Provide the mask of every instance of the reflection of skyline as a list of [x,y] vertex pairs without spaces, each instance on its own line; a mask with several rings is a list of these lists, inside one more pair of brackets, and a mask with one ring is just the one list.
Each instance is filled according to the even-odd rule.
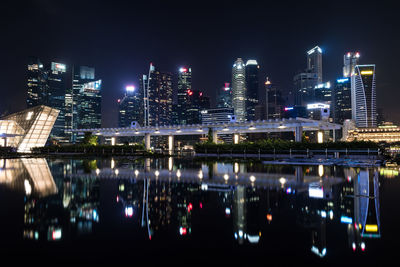
[[[164,163],[155,161],[138,164],[104,161],[81,161],[63,160],[51,161],[49,169],[46,161],[38,161],[36,170],[29,170],[24,166],[24,175],[15,170],[24,165],[23,161],[15,161],[13,166],[7,159],[7,168],[3,167],[0,176],[2,182],[18,179],[24,181],[26,176],[33,175],[45,177],[46,171],[50,169],[54,176],[53,184],[57,186],[52,194],[32,194],[25,200],[25,225],[24,234],[25,238],[38,239],[43,235],[48,240],[64,239],[73,236],[96,233],[96,226],[105,215],[101,213],[101,180],[106,177],[116,189],[116,195],[106,201],[116,203],[120,216],[125,217],[127,221],[141,227],[148,239],[156,238],[170,232],[178,236],[186,236],[190,238],[194,225],[198,228],[201,222],[193,222],[201,217],[192,214],[204,214],[204,207],[214,206],[231,229],[232,236],[238,244],[257,244],[269,238],[263,233],[286,218],[282,217],[282,210],[297,216],[295,223],[310,234],[311,251],[321,257],[326,256],[330,241],[326,232],[331,231],[331,223],[348,225],[343,234],[347,234],[350,248],[366,249],[365,238],[380,237],[379,206],[379,185],[377,169],[343,169],[339,171],[332,167],[292,167],[265,168],[258,166],[245,166],[241,163],[207,164],[192,165],[190,169],[181,162],[174,162],[169,159]],[[39,179],[32,183],[32,189],[41,188],[38,184],[46,184]],[[19,182],[21,189],[27,191],[23,184]],[[49,211],[60,210],[55,213]]]

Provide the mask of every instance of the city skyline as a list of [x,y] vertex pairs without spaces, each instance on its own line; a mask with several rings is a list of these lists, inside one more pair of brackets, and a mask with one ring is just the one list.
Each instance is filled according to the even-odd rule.
[[[229,24],[235,19],[234,13],[239,9],[226,2],[208,6],[198,6],[197,10],[178,16],[183,11],[188,9],[174,3],[168,5],[160,3],[152,11],[152,17],[162,16],[144,24],[143,20],[149,13],[145,6],[138,4],[131,13],[122,9],[134,8],[128,4],[110,5],[101,3],[92,6],[90,1],[83,4],[80,9],[71,9],[69,5],[47,1],[36,1],[29,4],[27,9],[19,10],[17,6],[11,4],[7,5],[10,14],[4,14],[1,23],[5,30],[5,42],[1,45],[3,51],[7,51],[2,71],[0,92],[7,95],[8,100],[3,97],[0,101],[0,114],[11,113],[25,108],[26,90],[26,62],[29,56],[36,56],[46,61],[56,61],[61,63],[93,66],[103,81],[103,113],[105,126],[116,126],[118,110],[115,100],[121,97],[126,84],[133,84],[138,88],[140,74],[145,73],[149,63],[153,62],[162,71],[176,71],[183,66],[191,66],[193,73],[193,89],[204,91],[210,97],[212,106],[215,106],[216,92],[224,83],[231,80],[231,68],[235,58],[256,59],[260,66],[260,77],[267,77],[285,91],[292,89],[295,72],[303,68],[307,52],[317,45],[322,48],[323,72],[324,82],[329,81],[333,82],[342,76],[343,55],[350,51],[360,51],[362,64],[377,64],[377,107],[384,107],[384,114],[390,114],[387,119],[396,122],[400,121],[394,96],[397,96],[395,78],[396,48],[399,38],[390,28],[396,28],[391,16],[383,16],[384,11],[390,11],[390,7],[378,7],[374,10],[363,7],[353,14],[355,20],[374,15],[377,19],[372,26],[359,28],[353,32],[348,31],[347,23],[333,18],[344,18],[342,6],[338,3],[322,7],[311,7],[300,4],[292,9],[276,4],[269,7],[267,14],[262,13],[267,6],[257,4],[245,6],[241,12],[243,24],[236,27]],[[299,13],[310,14],[314,12],[316,17],[321,19],[317,25],[306,19],[301,19],[300,23],[305,27],[297,32],[287,28],[289,23],[283,20],[289,16],[302,17],[294,12],[297,7]],[[78,20],[65,23],[58,30],[54,24],[42,29],[34,35],[31,27],[52,21],[62,20],[76,15]],[[85,30],[75,27],[87,21],[90,30]],[[18,43],[20,34],[26,34],[27,42]],[[171,17],[166,21],[162,10],[169,10]],[[91,7],[98,17],[86,13]],[[181,36],[176,32],[181,32],[182,28],[190,31]],[[159,25],[150,35],[146,30]],[[35,20],[32,13],[37,10],[40,15]],[[83,41],[72,41],[72,37],[80,37]],[[234,37],[235,30],[241,34],[240,38]],[[277,18],[282,15],[281,19],[274,23],[271,18]],[[33,25],[25,26],[25,21],[31,21]],[[346,5],[346,9],[350,10],[356,6]],[[206,20],[201,16],[203,13],[208,15]],[[88,22],[88,18],[94,18],[94,22]],[[313,25],[312,31],[306,26]],[[388,45],[391,49],[382,50]],[[388,24],[393,27],[381,27]],[[88,31],[94,34],[83,34]],[[43,38],[48,35],[54,38]],[[166,24],[160,25],[161,20]]]

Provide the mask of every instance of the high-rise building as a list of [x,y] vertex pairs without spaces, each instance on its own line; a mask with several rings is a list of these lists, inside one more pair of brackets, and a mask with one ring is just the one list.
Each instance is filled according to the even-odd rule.
[[314,103],[314,89],[315,87],[318,83],[318,77],[317,73],[309,72],[305,71],[307,72],[301,72],[295,75],[294,78],[294,104],[297,106],[305,106],[310,103]]
[[307,68],[310,72],[318,74],[317,75],[318,84],[323,82],[322,69],[322,50],[320,47],[316,46],[315,47],[308,51],[307,52]]
[[265,83],[266,96],[265,103],[266,101],[265,110],[265,119],[281,119],[283,114],[285,103],[282,93],[275,84],[274,84],[270,82],[267,77],[267,81]]
[[246,63],[246,120],[251,121],[255,120],[255,107],[258,105],[259,101],[259,92],[258,94],[259,86],[259,66],[256,60],[248,60]]
[[187,124],[187,120],[188,116],[186,112],[186,111],[188,107],[188,91],[193,89],[192,88],[192,77],[191,68],[185,67],[181,67],[179,70],[178,75],[178,79],[177,84],[178,88],[177,95],[177,106],[178,124],[184,125]]
[[64,64],[55,62],[51,62],[48,66],[45,67],[47,74],[47,79],[48,91],[45,98],[45,105],[56,109],[60,111],[51,133],[50,138],[57,142],[68,142],[69,138],[66,137],[65,128],[66,125],[65,120],[66,109],[65,108],[65,98],[68,91],[67,76],[67,66]]
[[165,72],[161,72],[157,70],[154,65],[150,64],[149,74],[142,76],[140,84],[143,92],[144,109],[144,126],[156,126],[167,125],[171,124],[172,120],[173,89],[172,84],[172,74]]
[[72,141],[76,141],[76,135],[71,133],[71,129],[82,128],[92,128],[101,127],[101,80],[95,80],[94,68],[83,66],[68,68],[66,64],[53,62],[42,64],[39,59],[31,59],[28,65],[28,94],[27,103],[28,107],[40,105],[45,105],[60,111],[51,133],[50,138],[55,142],[62,143]]
[[356,127],[360,128],[367,127],[377,127],[377,118],[376,95],[376,91],[375,64],[370,65],[359,65],[355,66],[355,70],[354,75],[351,76],[351,88],[352,110],[352,119],[355,121]]
[[100,80],[84,83],[79,93],[78,123],[78,128],[101,128],[101,87],[102,81]]
[[343,78],[344,77],[349,77],[353,75],[354,74],[355,66],[359,64],[360,53],[358,52],[349,52],[344,55]]
[[118,124],[119,127],[130,127],[132,124],[132,122],[136,122],[143,126],[143,101],[141,95],[140,90],[136,89],[133,85],[130,85],[125,87],[125,94],[123,98],[118,100],[119,111]]
[[[95,80],[95,68],[86,66],[73,66],[72,71],[72,108],[70,108],[68,104],[69,94],[66,95],[66,108],[68,111],[72,109],[72,117],[71,128],[75,129],[80,128],[101,128],[101,80]],[[76,133],[72,133],[70,138],[73,142],[77,141],[77,137]],[[66,121],[66,131],[70,128],[67,119]]]
[[343,124],[345,120],[352,118],[351,103],[351,82],[349,77],[345,77],[336,80],[333,90],[332,94],[332,98],[331,111],[335,123]]
[[73,66],[72,73],[72,83],[73,105],[73,115],[72,128],[76,129],[77,127],[78,129],[78,111],[80,100],[80,92],[84,84],[87,83],[95,81],[95,70],[93,67],[81,66]]
[[332,100],[332,91],[331,84],[328,80],[328,82],[319,84],[314,87],[314,101],[316,102],[320,102],[328,104],[330,104]]
[[43,65],[38,58],[30,58],[27,67],[27,106],[28,108],[43,104],[45,95],[47,91],[47,86],[46,77]]
[[246,67],[242,59],[238,58],[235,62],[232,69],[232,105],[234,109],[234,113],[238,122],[242,122],[246,121]]
[[230,83],[224,83],[224,85],[217,93],[217,108],[232,108],[232,91],[230,87]]
[[201,111],[205,110],[210,108],[210,102],[208,97],[204,96],[202,91],[197,90],[188,90],[188,97],[186,114],[187,118],[186,119],[186,123],[187,125],[192,124],[199,124],[202,122],[202,118]]
[[298,106],[305,106],[316,101],[315,98],[315,90],[314,90],[317,85],[322,83],[323,79],[322,74],[322,49],[316,45],[315,47],[307,52],[307,68],[302,72],[297,73],[294,77],[294,104]]

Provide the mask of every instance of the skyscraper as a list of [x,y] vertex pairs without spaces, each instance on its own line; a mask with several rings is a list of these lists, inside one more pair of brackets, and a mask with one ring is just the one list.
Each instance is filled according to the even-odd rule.
[[178,124],[185,125],[187,120],[187,114],[186,114],[188,98],[188,90],[192,90],[192,79],[191,68],[186,67],[182,67],[179,69],[178,76],[178,80],[177,84],[178,88],[177,97],[177,106]]
[[224,83],[224,86],[220,89],[217,92],[217,108],[232,108],[232,91],[230,87],[230,83]]
[[334,88],[333,87],[332,97],[331,114],[333,114],[334,122],[337,123],[343,124],[345,120],[352,118],[351,103],[351,82],[349,77],[344,77],[336,80]]
[[322,69],[322,50],[320,47],[316,46],[315,47],[308,51],[307,52],[307,68],[310,72],[318,74],[317,75],[317,79],[318,83],[322,83],[323,82]]
[[101,90],[102,80],[95,80],[97,81],[88,82],[84,84],[79,92],[79,97],[78,120],[78,128],[101,128]]
[[308,104],[315,102],[315,86],[322,83],[323,79],[322,74],[322,49],[316,45],[315,47],[307,52],[307,68],[302,72],[298,72],[294,77],[294,104],[298,106],[305,106]]
[[259,101],[258,91],[259,89],[259,66],[256,60],[248,60],[246,63],[246,117],[248,121],[252,121],[255,120],[255,107],[258,105]]
[[141,125],[143,125],[143,100],[141,96],[141,91],[130,85],[125,87],[125,94],[123,98],[119,100],[118,104],[119,108],[118,127],[130,127],[132,122],[136,121]]
[[242,59],[238,58],[235,62],[232,69],[232,105],[234,109],[234,113],[238,122],[242,122],[246,121],[246,70],[245,65]]
[[318,77],[317,73],[309,72],[305,71],[307,72],[301,72],[295,75],[294,78],[294,104],[297,106],[305,106],[310,103],[314,102],[314,96],[315,98],[314,91],[315,87],[318,83]]
[[[95,80],[95,68],[86,66],[73,66],[72,69],[72,124],[71,128],[75,129],[80,128],[97,128],[101,127],[101,80]],[[76,133],[71,133],[71,141],[75,142],[77,137]],[[66,109],[69,110],[71,109],[68,104],[68,93],[66,99]],[[66,129],[70,129],[67,119],[66,121]],[[96,112],[100,112],[97,115]]]
[[375,64],[369,65],[359,65],[355,66],[355,70],[354,75],[351,76],[351,87],[352,109],[352,119],[355,121],[356,127],[377,127],[377,116],[376,97]]
[[205,110],[210,108],[210,105],[209,98],[203,95],[203,92],[202,92],[198,90],[188,90],[188,97],[186,115],[187,116],[186,123],[187,125],[192,124],[200,124],[202,121],[201,110]]
[[172,78],[172,74],[167,72],[161,72],[157,70],[154,65],[150,64],[149,74],[142,76],[140,84],[143,92],[144,114],[144,126],[148,126],[167,125],[171,124],[172,120],[172,107],[173,97]]
[[332,91],[331,84],[328,80],[328,82],[319,84],[314,87],[314,101],[323,103],[330,104],[332,100]]
[[281,119],[283,114],[285,102],[281,91],[276,87],[278,86],[272,83],[268,79],[265,83],[266,96],[265,119]]
[[344,77],[349,77],[354,74],[355,66],[358,65],[360,56],[360,53],[358,52],[349,52],[344,55],[343,78]]
[[27,67],[27,107],[30,108],[39,105],[43,104],[44,99],[43,99],[47,91],[47,86],[46,77],[43,65],[38,58],[30,58]]
[[45,99],[44,104],[52,108],[59,110],[60,112],[54,125],[51,133],[50,137],[58,142],[68,142],[70,138],[66,138],[65,129],[65,116],[66,112],[65,107],[65,98],[67,91],[68,87],[67,80],[67,66],[64,64],[55,62],[51,62],[45,69],[47,74],[47,81],[48,89]]

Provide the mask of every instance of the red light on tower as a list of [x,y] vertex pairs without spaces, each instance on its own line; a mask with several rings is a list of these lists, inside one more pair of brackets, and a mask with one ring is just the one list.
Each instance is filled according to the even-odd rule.
[[189,90],[187,90],[189,96],[193,95],[193,90],[192,92],[189,88]]
[[192,212],[190,211],[193,210],[193,206],[192,203],[189,203],[187,208],[188,212]]

